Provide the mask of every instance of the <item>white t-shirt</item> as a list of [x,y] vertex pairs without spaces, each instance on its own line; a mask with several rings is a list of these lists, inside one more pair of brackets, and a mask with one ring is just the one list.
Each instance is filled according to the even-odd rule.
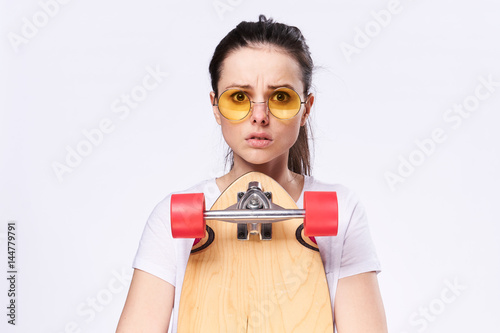
[[[299,209],[303,209],[303,191],[337,191],[339,211],[338,235],[334,237],[315,237],[320,251],[328,283],[333,311],[333,307],[338,279],[360,273],[373,271],[380,272],[380,266],[370,234],[364,209],[353,192],[341,185],[330,185],[318,181],[311,176],[305,176],[304,187],[297,204]],[[185,272],[190,252],[194,239],[176,239],[172,238],[170,223],[170,195],[169,195],[155,207],[146,224],[133,265],[133,267],[142,270],[158,277],[173,285],[176,289],[174,304],[172,326],[172,332],[176,332],[180,297]],[[200,183],[184,191],[175,193],[204,193],[207,211],[221,194],[214,178]]]

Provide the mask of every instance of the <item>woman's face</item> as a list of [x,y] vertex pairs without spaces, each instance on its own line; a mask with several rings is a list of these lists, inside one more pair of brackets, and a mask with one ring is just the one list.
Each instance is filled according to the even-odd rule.
[[[268,112],[267,104],[252,104],[252,109],[249,115],[241,121],[231,121],[223,117],[215,105],[213,109],[216,120],[221,127],[225,141],[233,151],[235,162],[240,158],[251,164],[264,164],[277,159],[288,158],[288,152],[297,139],[300,127],[304,126],[315,98],[310,94],[307,103],[301,106],[299,113],[293,118],[285,120],[278,119]],[[223,62],[221,74],[218,86],[219,94],[230,88],[237,88],[244,91],[252,101],[257,102],[267,101],[272,91],[279,87],[290,87],[298,93],[303,103],[306,99],[303,93],[304,87],[301,78],[301,69],[296,60],[279,49],[271,46],[258,46],[254,47],[245,47],[232,52]],[[216,104],[215,96],[212,91],[211,96],[212,104]]]

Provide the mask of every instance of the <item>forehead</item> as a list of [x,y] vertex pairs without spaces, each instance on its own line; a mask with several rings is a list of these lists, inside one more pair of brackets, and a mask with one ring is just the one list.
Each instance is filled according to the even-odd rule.
[[246,85],[254,89],[267,89],[267,87],[287,85],[291,86],[298,91],[302,91],[303,87],[301,69],[298,63],[294,58],[284,51],[276,47],[266,45],[260,46],[244,47],[231,52],[222,63],[220,79],[218,85],[220,91],[235,85],[240,86]]

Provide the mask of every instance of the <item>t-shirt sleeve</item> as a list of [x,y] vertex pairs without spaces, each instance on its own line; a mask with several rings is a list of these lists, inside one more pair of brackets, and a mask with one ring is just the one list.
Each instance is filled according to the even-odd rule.
[[370,233],[366,214],[364,206],[360,203],[358,198],[354,194],[350,193],[347,202],[344,213],[348,224],[345,233],[340,267],[339,278],[341,278],[371,271],[380,272],[380,265]]
[[133,262],[133,268],[142,270],[158,277],[175,286],[176,276],[176,252],[170,226],[170,195],[156,206],[148,219],[143,231],[137,252]]

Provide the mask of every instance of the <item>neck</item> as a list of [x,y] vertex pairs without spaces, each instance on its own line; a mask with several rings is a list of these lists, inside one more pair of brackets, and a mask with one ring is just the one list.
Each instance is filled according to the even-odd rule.
[[253,164],[249,163],[238,156],[234,155],[234,166],[228,174],[236,178],[235,179],[248,172],[254,171],[263,173],[267,175],[275,180],[280,184],[292,181],[296,174],[288,169],[288,154],[284,154],[276,158],[269,162],[262,164]]
[[249,163],[238,156],[234,154],[234,164],[232,169],[225,175],[217,180],[220,190],[222,191],[239,177],[246,173],[253,171],[260,172],[269,176],[279,183],[292,197],[295,201],[299,197],[303,187],[303,176],[295,173],[288,169],[288,153],[271,160],[273,161],[262,164],[253,164]]

